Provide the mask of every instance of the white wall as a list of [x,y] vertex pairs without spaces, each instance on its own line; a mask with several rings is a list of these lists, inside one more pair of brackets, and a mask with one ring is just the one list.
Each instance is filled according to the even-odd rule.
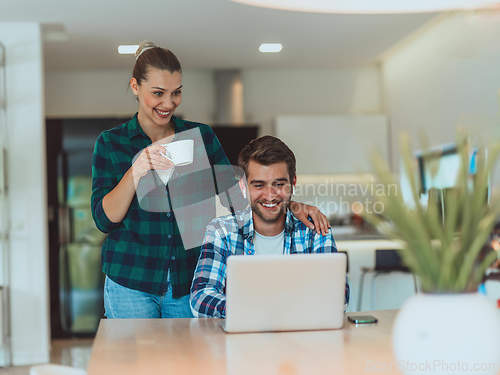
[[[425,131],[431,140],[432,145],[454,142],[457,127],[466,128],[476,141],[480,138],[485,141],[500,139],[499,95],[500,91],[500,45],[497,40],[500,33],[500,14],[496,12],[477,12],[473,14],[456,14],[443,19],[418,35],[409,42],[388,55],[383,66],[383,75],[386,102],[393,129],[394,151],[396,151],[398,135],[401,131],[406,131],[417,140],[420,131]],[[500,165],[495,174],[497,187],[500,182]],[[398,165],[397,152],[393,165]]]
[[[245,121],[262,125],[262,134],[273,133],[273,117],[284,114],[319,114],[380,113],[380,92],[379,71],[376,66],[354,69],[304,70],[243,70],[243,76]],[[46,73],[46,113],[48,117],[126,116],[136,111],[136,105],[133,95],[127,88],[130,71],[122,70],[110,70],[106,71],[66,71]],[[186,119],[212,124],[215,116],[215,88],[213,70],[185,70],[183,74],[183,103],[178,110]]]
[[375,150],[381,152],[382,157],[387,158],[388,142],[388,135],[387,118],[382,115],[286,115],[277,117],[275,121],[276,136],[282,140],[293,150],[297,160],[296,167],[296,175],[307,174],[359,174],[370,173],[374,170],[370,160],[371,153]]
[[[134,96],[128,87],[128,83],[131,73],[127,70],[93,70],[89,71],[46,71],[46,115],[51,118],[104,117],[126,117],[138,111]],[[197,70],[183,71],[183,102],[177,111],[187,119],[200,122],[211,123],[214,113],[214,96],[215,90],[211,71]]]
[[279,70],[275,69],[259,70],[243,70],[244,104],[245,116],[247,121],[257,123],[262,126],[261,135],[274,133],[273,120],[277,115],[304,115],[347,114],[351,113],[362,114],[381,113],[380,93],[381,87],[379,69],[375,65],[366,67],[347,69],[331,69],[319,70],[293,69]]
[[11,227],[10,232],[10,265],[11,339],[13,364],[17,365],[49,361],[49,355],[48,254],[46,188],[45,141],[44,120],[42,48],[40,25],[35,23],[0,23],[0,41],[6,46],[7,92],[7,132],[8,178]]

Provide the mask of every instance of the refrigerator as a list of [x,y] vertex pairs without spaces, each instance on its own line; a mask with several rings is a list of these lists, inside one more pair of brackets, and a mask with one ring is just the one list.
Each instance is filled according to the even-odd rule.
[[104,276],[101,270],[101,248],[105,235],[96,228],[92,218],[90,205],[91,189],[91,168],[93,148],[97,137],[103,131],[122,123],[128,119],[112,118],[92,119],[50,119],[46,120],[47,146],[47,170],[49,226],[49,258],[51,322],[52,338],[91,336],[95,334],[99,321],[103,316],[103,286]]

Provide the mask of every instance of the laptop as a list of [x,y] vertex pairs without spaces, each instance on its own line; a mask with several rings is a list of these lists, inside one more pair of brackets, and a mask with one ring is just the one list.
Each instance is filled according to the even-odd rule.
[[346,255],[342,253],[327,253],[325,254],[304,254],[253,256],[229,256],[227,261],[226,298],[226,317],[224,327],[225,332],[257,332],[335,329],[342,328],[344,320],[345,286],[346,278]]

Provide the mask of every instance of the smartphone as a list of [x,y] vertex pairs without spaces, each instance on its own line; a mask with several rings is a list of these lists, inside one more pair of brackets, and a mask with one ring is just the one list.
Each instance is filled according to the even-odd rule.
[[356,324],[373,324],[378,322],[378,319],[375,317],[371,315],[357,315],[353,316],[348,316],[348,319],[351,323]]

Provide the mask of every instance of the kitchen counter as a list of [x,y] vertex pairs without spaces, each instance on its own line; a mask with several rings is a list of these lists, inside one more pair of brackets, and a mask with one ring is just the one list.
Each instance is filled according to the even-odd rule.
[[359,229],[353,226],[347,225],[343,226],[333,226],[333,234],[336,241],[342,241],[365,240],[387,240],[388,238],[384,235],[378,232],[373,230]]

